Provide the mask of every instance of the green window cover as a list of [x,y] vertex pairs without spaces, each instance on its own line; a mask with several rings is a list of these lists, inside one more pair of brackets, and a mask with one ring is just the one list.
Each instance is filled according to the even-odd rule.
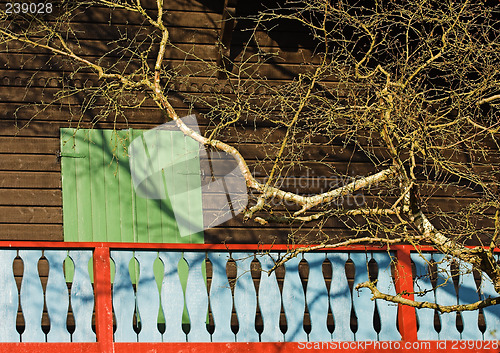
[[[63,205],[64,240],[79,242],[134,242],[157,243],[203,243],[203,231],[192,234],[185,227],[195,224],[194,229],[203,229],[202,200],[198,142],[186,137],[181,131],[149,130],[147,139],[145,131],[132,129],[122,130],[77,129],[66,128],[61,130],[61,161]],[[146,174],[143,182],[140,186],[143,190],[136,192],[131,175],[128,148],[133,139],[140,139],[144,148],[143,152],[150,168],[155,173],[149,181]],[[143,189],[152,188],[165,194],[155,198],[145,194]],[[176,210],[182,210],[182,214],[189,222],[176,222]],[[164,161],[172,162],[165,166]]]

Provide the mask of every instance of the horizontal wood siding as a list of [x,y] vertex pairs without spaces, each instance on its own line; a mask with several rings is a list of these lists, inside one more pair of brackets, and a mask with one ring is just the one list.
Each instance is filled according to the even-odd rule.
[[[139,129],[147,130],[165,122],[161,113],[149,99],[141,109],[127,109],[125,118],[96,121],[93,111],[87,111],[80,121],[72,116],[69,107],[60,105],[45,106],[62,87],[62,82],[69,82],[78,88],[98,85],[97,77],[84,69],[69,79],[64,73],[72,67],[68,62],[53,58],[45,51],[12,44],[0,46],[0,239],[10,239],[63,241],[60,149],[59,132],[60,128]],[[223,0],[165,1],[169,11],[166,19],[170,32],[170,40],[176,46],[167,48],[165,63],[182,74],[191,73],[189,80],[168,86],[172,93],[168,98],[180,116],[196,113],[202,134],[211,130],[210,121],[204,115],[206,107],[196,101],[206,96],[205,92],[227,92],[230,81],[214,79],[217,69],[215,65],[219,49],[216,45],[222,17]],[[250,42],[245,21],[239,21],[233,32],[229,58],[240,64],[246,60],[251,64],[270,56],[275,58],[259,67],[258,74],[267,78],[270,86],[291,82],[299,73],[313,70],[320,58],[314,55],[315,46],[302,28],[287,24],[273,32],[258,31]],[[344,181],[335,176],[334,172],[351,176],[364,175],[377,171],[373,161],[382,164],[387,161],[388,153],[382,148],[374,147],[370,155],[340,141],[328,141],[323,138],[318,138],[302,151],[303,165],[286,168],[288,179],[282,180],[284,189],[296,192],[321,192]],[[109,9],[97,8],[78,15],[75,20],[75,31],[79,39],[78,46],[71,41],[71,48],[89,60],[95,60],[113,48],[112,41],[119,39],[122,32],[138,33],[138,39],[145,38],[150,32],[142,27],[138,16],[114,9],[111,23]],[[259,180],[264,181],[272,161],[277,155],[286,130],[282,128],[274,129],[267,122],[249,120],[244,126],[228,128],[222,136],[241,151]],[[274,242],[287,243],[290,226],[277,224],[264,228],[252,222],[245,223],[240,215],[215,228],[205,231],[205,241],[217,243],[225,241],[236,243]],[[430,210],[457,211],[462,202],[469,202],[477,196],[474,191],[458,186],[441,189],[428,182],[421,192],[434,195],[428,206]],[[355,233],[347,230],[341,221],[330,219],[322,228],[334,238],[352,237]],[[298,240],[313,239],[319,234],[313,222],[298,230],[295,234]],[[239,1],[236,14],[242,16],[255,14],[258,7],[257,2]],[[74,109],[82,105],[85,98],[81,93],[62,100]],[[343,90],[360,88],[340,86],[332,75],[329,85],[341,97]],[[111,53],[102,63],[114,63],[129,54]],[[500,162],[500,153],[492,142],[489,157],[492,162]],[[374,199],[368,195],[363,201],[369,203]],[[323,160],[321,166],[310,162],[316,160]],[[457,162],[466,157],[453,155]],[[256,75],[250,68],[246,75]],[[269,146],[262,146],[262,142],[272,142]],[[283,205],[276,205],[276,209],[282,209]]]

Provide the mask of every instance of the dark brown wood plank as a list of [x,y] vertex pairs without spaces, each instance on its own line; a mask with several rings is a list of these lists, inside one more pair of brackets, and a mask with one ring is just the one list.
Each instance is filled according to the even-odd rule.
[[9,172],[0,171],[0,188],[7,188],[53,188],[51,189],[61,188],[61,177],[60,173],[56,172],[27,172],[23,171]]
[[0,154],[4,153],[27,154],[33,153],[40,154],[56,154],[60,149],[60,144],[59,139],[31,137],[28,138],[24,137],[15,136],[11,137],[0,137]]
[[0,240],[15,240],[38,241],[63,241],[63,232],[62,225],[54,225],[24,224],[0,224]]
[[[260,46],[259,47],[251,46],[231,45],[233,55],[230,60],[237,63],[246,62],[250,63],[263,62],[273,63],[285,68],[290,64],[319,64],[321,61],[320,57],[314,54],[314,50],[307,48],[299,48],[295,50],[285,50],[281,48]],[[217,56],[218,49],[213,43],[203,44],[196,43],[186,44],[179,43],[172,47],[167,47],[165,54],[166,61],[177,60],[187,60],[194,61],[198,60],[213,61]],[[82,40],[77,43],[69,43],[69,47],[73,50],[75,54],[91,58],[97,55],[105,55],[110,58],[120,58],[127,61],[130,57],[130,53],[122,53],[120,50],[116,51],[111,51],[112,46],[107,42],[96,40]],[[35,55],[49,55],[50,51],[31,47],[25,47],[17,42],[13,42],[8,44],[8,50],[0,45],[0,53]],[[149,50],[152,52],[157,52],[157,45],[150,46],[150,45],[137,46],[137,50]],[[45,66],[41,66],[40,70],[44,72]],[[120,47],[115,46],[117,50]],[[6,61],[5,58],[0,61]],[[3,77],[0,73],[0,78]]]
[[30,223],[45,224],[62,224],[62,211],[61,207],[21,207],[8,205],[10,206],[0,206],[0,223],[22,223],[26,224]]
[[[241,78],[246,79],[253,76],[256,80],[264,77],[270,80],[291,80],[299,75],[313,72],[316,66],[312,64],[305,65],[300,63],[283,65],[277,59],[275,63],[263,63],[261,64],[249,63],[237,68]],[[8,68],[12,70],[18,70],[20,64],[27,70],[36,70],[42,67],[46,70],[49,70],[57,72],[70,71],[74,69],[73,63],[63,62],[59,62],[55,60],[50,61],[50,56],[46,55],[36,55],[24,54],[10,54],[7,62],[2,62],[0,58],[0,65]],[[199,77],[213,78],[220,69],[212,63],[207,62],[172,59],[165,62],[165,70],[171,70],[177,75],[184,76],[188,76],[194,73]],[[103,58],[94,55],[83,57],[92,62],[99,62],[101,66],[110,71],[124,73],[131,73],[140,69],[140,63],[134,61],[130,62],[126,60],[118,61],[117,58]],[[97,75],[86,68],[81,71],[93,74],[85,85],[90,86],[92,82],[97,82]],[[48,82],[41,79],[36,82],[40,86],[46,86],[51,87],[55,86],[55,78]],[[18,78],[13,81],[13,85],[24,87],[27,85]],[[193,84],[189,90],[189,92],[197,92],[196,88]],[[84,82],[79,82],[76,87],[81,88]],[[2,79],[6,84],[10,84],[11,80]],[[148,62],[153,66],[154,60]],[[180,88],[179,91],[185,91],[185,89]],[[236,68],[232,70],[236,73]],[[5,98],[2,100],[9,100]]]
[[0,189],[0,205],[5,206],[12,206],[16,205],[25,206],[61,206],[62,199],[61,198],[61,190],[30,189]]
[[11,154],[4,155],[0,155],[0,170],[5,171],[49,171],[60,172],[60,164],[56,155],[33,155]]

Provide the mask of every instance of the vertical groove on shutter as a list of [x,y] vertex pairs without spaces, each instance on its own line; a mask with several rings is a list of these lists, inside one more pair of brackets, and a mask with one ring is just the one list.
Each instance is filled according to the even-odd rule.
[[[101,130],[102,134],[103,147],[103,166],[102,164],[104,182],[103,183],[104,191],[103,195],[104,199],[105,213],[102,214],[105,216],[105,229],[107,241],[118,242],[122,240],[120,221],[121,208],[120,197],[120,176],[122,173],[122,168],[113,156],[114,155],[118,155],[119,143],[119,132],[110,130]],[[105,145],[104,141],[110,141]],[[108,150],[104,150],[106,145]]]
[[89,140],[88,138],[89,154],[90,194],[90,205],[92,221],[92,240],[95,240],[97,234],[100,240],[108,241],[106,231],[106,210],[104,168],[104,156],[107,150],[109,150],[109,144],[104,141],[102,130],[94,129],[89,130]]
[[72,129],[61,129],[61,148],[60,152],[61,156],[61,171],[62,185],[63,203],[64,239],[67,241],[77,241],[79,232],[78,215],[78,207],[76,191],[77,189],[76,166],[76,158],[64,158],[63,156],[73,152],[73,143],[75,139],[71,137],[72,133]]

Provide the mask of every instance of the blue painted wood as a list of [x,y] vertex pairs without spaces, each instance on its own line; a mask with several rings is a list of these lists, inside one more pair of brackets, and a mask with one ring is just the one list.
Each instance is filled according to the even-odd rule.
[[[450,261],[442,254],[433,255],[434,259],[438,264],[438,275],[436,293],[436,303],[443,305],[456,305],[458,301],[451,273]],[[439,340],[451,340],[460,339],[460,333],[456,326],[456,312],[450,313],[439,313],[438,312],[441,324],[441,330],[439,334]]]
[[232,253],[233,258],[236,262],[237,268],[237,277],[234,292],[234,303],[239,325],[239,330],[236,335],[236,340],[239,342],[259,342],[259,336],[255,328],[255,322],[257,301],[255,287],[251,275],[251,263],[254,257],[253,253],[238,253]]
[[301,259],[297,257],[285,262],[285,274],[282,297],[287,326],[287,330],[285,334],[285,341],[290,342],[302,342],[307,341],[307,335],[303,327],[303,323],[305,308],[305,296],[298,269],[299,263]]
[[115,276],[112,295],[113,297],[113,305],[116,322],[116,330],[114,334],[114,338],[116,342],[137,342],[137,335],[133,328],[133,323],[135,304],[135,295],[130,276],[129,265],[133,257],[133,251],[111,251],[111,257],[115,265]]
[[[414,290],[416,293],[421,292],[426,294],[418,295],[416,294],[414,298],[417,301],[426,301],[434,303],[435,301],[435,294],[430,279],[428,269],[428,264],[431,260],[431,254],[426,254],[412,253],[411,258],[415,265],[416,269],[416,278],[414,284]],[[432,309],[425,308],[416,310],[417,319],[419,324],[417,335],[419,340],[438,340],[438,334],[434,327],[434,310]]]
[[268,274],[278,258],[278,253],[268,253],[257,257],[260,263],[262,272],[261,273],[259,288],[259,299],[258,297],[259,306],[263,321],[263,331],[261,334],[261,342],[280,342],[284,341],[284,336],[280,329],[279,325],[281,306],[281,296],[275,272]]
[[178,273],[178,264],[182,257],[182,252],[165,252],[159,252],[159,257],[164,265],[164,275],[161,290],[161,301],[165,319],[166,330],[163,336],[163,342],[186,342],[186,335],[182,330],[182,317],[184,306],[184,295]]
[[187,336],[188,342],[210,342],[211,340],[210,335],[206,327],[206,322],[208,311],[208,295],[205,280],[205,276],[202,270],[202,265],[205,260],[205,252],[184,252],[184,258],[189,266],[189,270],[186,288],[185,300],[190,322],[190,330]]
[[72,342],[95,342],[96,338],[91,326],[92,322],[92,317],[94,305],[94,294],[88,271],[88,264],[92,256],[92,252],[88,250],[69,250],[69,256],[74,264],[74,276],[71,291],[71,302],[75,323],[75,330],[72,336]]
[[[381,325],[381,329],[377,338],[382,341],[397,340],[401,340],[401,336],[397,329],[397,318],[398,306],[392,303],[382,300],[376,300],[376,304],[378,309]],[[391,273],[391,256],[393,255],[386,252],[381,252],[379,253],[373,253],[372,257],[377,263],[378,267],[377,288],[384,293],[392,295],[396,295],[395,285],[394,284]]]
[[38,271],[38,262],[42,254],[42,250],[19,250],[19,256],[23,259],[24,269],[20,292],[21,302],[21,306],[25,323],[25,329],[21,336],[22,342],[45,342],[46,338],[41,328],[41,323],[44,301],[43,291]]
[[331,309],[334,320],[334,331],[331,338],[336,341],[350,341],[354,340],[354,334],[350,328],[350,317],[352,305],[351,300],[351,295],[345,272],[345,264],[348,258],[348,253],[327,253],[327,257],[331,264],[332,268],[332,278],[329,296]]
[[47,342],[71,342],[70,334],[67,329],[67,317],[69,306],[69,294],[63,270],[64,262],[67,256],[67,250],[45,250],[43,255],[47,258],[49,265],[49,270],[46,291],[46,302],[47,310],[50,322],[50,330],[47,335]]
[[304,254],[304,257],[308,264],[309,268],[309,273],[306,291],[306,298],[311,324],[311,330],[308,336],[308,341],[331,341],[331,334],[328,330],[327,326],[328,304],[328,292],[322,270],[322,265],[326,258],[326,253],[317,253],[309,252]]
[[[483,310],[486,326],[486,330],[484,334],[484,340],[500,340],[500,305],[494,305],[484,308]],[[481,285],[481,298],[484,299],[490,297],[496,297],[499,295],[495,290],[493,285],[491,281],[487,276],[483,274]],[[497,263],[500,257],[499,255],[496,255]]]
[[227,253],[215,252],[209,252],[208,257],[212,265],[212,279],[210,291],[210,305],[214,322],[215,328],[212,338],[212,342],[234,342],[236,338],[234,333],[231,330],[231,316],[233,301],[231,291],[228,280],[226,270],[226,266],[229,256]]
[[[459,273],[458,304],[470,304],[476,302],[480,299],[472,271],[472,265],[468,263],[459,261]],[[478,322],[479,316],[479,310],[473,311],[464,311],[459,314],[462,316],[463,330],[461,334],[461,339],[472,340],[481,340],[483,335],[479,328]]]
[[[377,340],[377,333],[374,328],[373,324],[374,312],[374,303],[371,299],[371,291],[367,288],[363,288],[358,291],[354,290],[353,295],[353,304],[357,319],[358,327],[355,337],[356,341],[371,340]],[[362,252],[352,252],[350,256],[355,266],[355,274],[354,285],[368,281],[368,268],[367,268],[369,259],[366,253]]]
[[18,306],[18,291],[13,272],[13,262],[17,254],[17,250],[6,250],[2,249],[0,253],[0,342],[20,342],[20,336],[16,329],[16,322]]
[[162,339],[161,334],[158,329],[158,315],[160,307],[160,299],[159,290],[155,280],[153,264],[158,256],[158,252],[148,251],[135,251],[135,257],[140,264],[139,277],[136,296],[137,304],[137,309],[140,317],[141,329],[138,335],[138,342],[161,342]]

